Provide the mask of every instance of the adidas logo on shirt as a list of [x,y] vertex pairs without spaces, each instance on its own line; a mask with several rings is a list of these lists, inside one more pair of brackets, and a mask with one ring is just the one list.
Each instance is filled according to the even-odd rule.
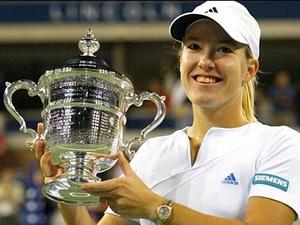
[[223,184],[238,185],[239,183],[236,179],[233,173],[232,173],[226,177],[222,182]]

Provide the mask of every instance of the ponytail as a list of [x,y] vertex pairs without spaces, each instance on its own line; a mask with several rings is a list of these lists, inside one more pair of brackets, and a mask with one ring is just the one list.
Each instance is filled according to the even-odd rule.
[[[253,76],[246,84],[244,84],[242,92],[242,112],[248,121],[252,122],[257,121],[256,117],[255,116],[255,89],[258,83],[257,78],[257,76]],[[253,58],[251,51],[247,45],[246,48],[246,56],[249,60],[249,58]]]
[[257,84],[257,80],[255,75],[254,77],[245,84],[242,91],[242,112],[248,121],[253,122],[257,120],[255,116],[255,88]]

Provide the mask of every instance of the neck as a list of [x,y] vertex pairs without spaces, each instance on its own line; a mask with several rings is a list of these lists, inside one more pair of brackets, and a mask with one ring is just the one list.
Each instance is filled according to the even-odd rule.
[[201,143],[208,130],[212,127],[217,127],[232,128],[241,126],[250,122],[246,118],[243,114],[241,108],[235,107],[224,108],[216,110],[206,109],[200,107],[196,105],[193,105],[193,122],[192,127],[189,128],[188,133],[189,137],[196,139],[198,139]]

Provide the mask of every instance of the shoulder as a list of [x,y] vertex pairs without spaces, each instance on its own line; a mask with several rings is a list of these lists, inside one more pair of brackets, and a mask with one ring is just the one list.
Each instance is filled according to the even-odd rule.
[[252,155],[257,159],[257,163],[261,162],[265,162],[265,160],[276,159],[280,160],[280,157],[283,161],[285,157],[295,157],[295,160],[300,160],[300,133],[296,130],[286,126],[272,126],[263,124],[259,122],[257,122],[235,132],[233,137],[229,137],[233,144],[238,144],[242,146],[250,145],[251,151],[248,153]]
[[259,122],[254,125],[256,126],[252,126],[248,132],[257,137],[259,141],[273,143],[280,142],[288,140],[295,142],[299,142],[300,134],[298,131],[287,126],[272,126],[263,124]]
[[287,126],[272,126],[260,124],[261,129],[259,133],[259,138],[258,136],[259,141],[263,143],[266,148],[271,149],[274,151],[278,150],[279,151],[283,151],[283,149],[286,153],[288,150],[292,150],[298,152],[300,155],[300,134],[298,131]]
[[300,144],[299,143],[300,138],[300,134],[299,131],[296,130],[287,126],[273,126],[263,125],[264,127],[263,131],[265,131],[268,136],[273,138],[270,141],[282,143],[282,142],[287,141]]
[[300,164],[300,133],[296,130],[286,126],[270,126],[261,124],[260,127],[257,138],[259,143],[260,143],[261,149],[258,162],[264,164],[272,159],[277,161],[278,165],[282,161],[291,163]]

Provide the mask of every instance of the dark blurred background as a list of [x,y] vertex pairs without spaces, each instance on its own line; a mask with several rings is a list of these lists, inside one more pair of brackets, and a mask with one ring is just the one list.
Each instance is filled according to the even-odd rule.
[[[170,21],[183,12],[190,11],[202,1],[0,1],[0,96],[2,100],[6,81],[12,82],[21,79],[27,79],[37,82],[46,71],[63,67],[67,60],[80,54],[77,44],[88,28],[92,29],[101,46],[96,55],[103,58],[116,70],[124,74],[132,81],[136,92],[147,90],[166,96],[167,116],[163,123],[153,132],[152,136],[166,134],[190,124],[191,114],[189,103],[181,92],[177,66],[176,43],[169,38],[168,29]],[[299,109],[300,101],[300,1],[241,1],[248,9],[253,16],[257,18],[262,30],[260,65],[259,85],[257,95],[256,111],[258,119],[263,122],[274,125],[280,124],[299,129],[300,125]],[[33,152],[27,151],[25,146],[26,136],[19,132],[19,125],[5,109],[1,99],[0,104],[0,175],[0,183],[18,182],[15,197],[13,207],[17,213],[22,225],[37,224],[62,224],[61,219],[57,212],[56,205],[46,200],[39,194],[42,183]],[[30,98],[25,90],[14,93],[13,100],[16,107],[26,120],[29,127],[34,128],[41,119],[40,115],[42,104],[38,97]],[[124,134],[129,137],[135,135],[152,119],[154,110],[150,103],[142,107],[130,109],[127,116],[128,120]],[[0,205],[0,225],[4,223],[1,215],[6,215],[5,206]],[[103,209],[95,207],[90,210],[98,218]],[[6,220],[5,225],[11,225]]]

